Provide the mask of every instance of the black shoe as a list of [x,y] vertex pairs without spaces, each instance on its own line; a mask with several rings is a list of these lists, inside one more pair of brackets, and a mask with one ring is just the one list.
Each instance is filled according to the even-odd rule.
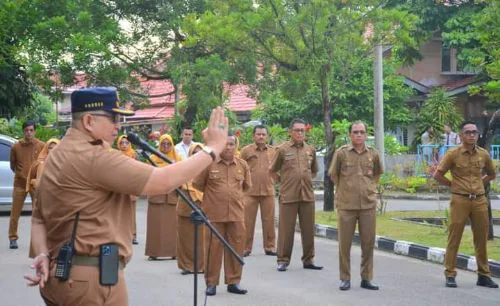
[[452,288],[456,288],[457,287],[457,283],[456,282],[455,277],[447,277],[446,280],[446,284],[445,282],[446,287]]
[[155,261],[159,259],[155,256],[149,256],[148,259],[150,261]]
[[9,248],[12,249],[18,249],[18,247],[17,240],[10,240],[10,244]]
[[132,244],[137,245],[139,244],[138,240],[135,238],[132,239]]
[[194,274],[195,273],[188,270],[183,270],[182,269],[181,274],[184,275]]
[[206,293],[207,296],[215,296],[216,294],[216,286],[207,286]]
[[478,275],[478,277],[476,285],[491,288],[497,288],[499,287],[497,283],[493,281],[490,277],[483,275]]
[[272,256],[277,256],[277,252],[271,251],[266,250],[265,253],[265,255]]
[[341,280],[339,287],[340,290],[345,291],[350,289],[351,285],[350,280]]
[[251,251],[246,251],[243,253],[243,257],[248,257],[251,253]]
[[287,270],[287,268],[288,264],[284,263],[279,263],[277,268],[277,272],[278,271],[282,272]]
[[245,289],[241,288],[239,284],[231,284],[227,286],[227,291],[231,293],[240,294],[246,294],[248,291]]
[[376,285],[372,283],[370,282],[372,281],[366,280],[362,280],[361,283],[361,288],[372,290],[379,290],[379,287]]
[[317,266],[313,264],[304,264],[303,267],[305,269],[320,270],[324,269],[323,268],[322,266]]

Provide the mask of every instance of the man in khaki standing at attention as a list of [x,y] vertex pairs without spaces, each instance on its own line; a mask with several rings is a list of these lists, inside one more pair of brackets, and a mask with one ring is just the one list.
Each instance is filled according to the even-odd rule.
[[376,218],[376,191],[379,178],[383,171],[378,151],[366,145],[366,125],[361,121],[354,121],[349,128],[349,135],[351,139],[351,144],[342,146],[335,152],[328,174],[336,186],[335,198],[338,214],[339,248],[340,290],[349,290],[351,285],[350,264],[350,251],[356,226],[358,222],[362,253],[361,257],[361,288],[378,291],[379,287],[371,282],[373,275],[373,252],[375,240]]
[[323,267],[315,265],[313,261],[315,255],[314,250],[314,237],[315,215],[314,193],[312,183],[312,178],[316,176],[318,168],[315,149],[311,146],[305,143],[305,122],[300,119],[294,119],[289,126],[289,134],[291,139],[278,147],[270,167],[271,171],[280,175],[280,200],[278,238],[278,256],[277,260],[278,264],[277,270],[281,272],[286,271],[290,261],[292,253],[297,215],[299,216],[299,221],[303,252],[302,260],[304,269],[321,270]]
[[[455,278],[457,273],[455,268],[458,250],[466,221],[470,219],[473,235],[478,277],[476,285],[491,288],[499,288],[497,284],[491,279],[487,253],[487,240],[489,227],[488,214],[488,204],[485,194],[485,185],[496,178],[495,168],[487,151],[476,145],[479,133],[476,124],[472,121],[465,121],[460,128],[461,145],[448,151],[435,172],[434,177],[440,184],[450,187],[451,194],[450,205],[450,222],[448,232],[448,240],[444,262],[445,266],[446,287],[456,288],[457,284]],[[450,170],[452,177],[451,181],[444,176]]]
[[257,212],[260,205],[260,211],[263,230],[263,242],[265,254],[271,256],[276,256],[275,247],[275,235],[274,220],[275,212],[274,189],[274,177],[269,170],[269,165],[275,153],[275,149],[271,146],[267,144],[267,128],[263,125],[256,125],[253,130],[253,138],[255,143],[244,147],[241,151],[240,158],[246,161],[250,168],[252,180],[252,187],[245,194],[245,218],[246,236],[244,256],[250,256],[252,249]]
[[[18,247],[17,241],[18,237],[18,223],[27,193],[26,188],[26,184],[27,176],[33,162],[37,160],[38,155],[45,144],[35,137],[36,131],[36,125],[34,121],[28,121],[22,124],[24,137],[12,146],[10,157],[10,164],[11,170],[15,173],[13,186],[12,205],[9,226],[9,231],[10,249],[17,249]],[[30,194],[32,201],[34,198],[32,192],[30,190]]]

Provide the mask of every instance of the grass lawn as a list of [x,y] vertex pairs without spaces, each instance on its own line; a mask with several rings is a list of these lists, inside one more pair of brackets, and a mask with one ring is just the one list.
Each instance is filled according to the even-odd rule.
[[[407,211],[403,212],[395,211],[391,211],[382,216],[377,216],[377,235],[387,237],[396,240],[402,240],[428,246],[446,248],[447,237],[447,233],[444,228],[417,224],[393,220],[390,218],[421,217],[444,217],[444,211]],[[474,255],[474,250],[472,237],[472,233],[470,227],[466,227],[463,236],[459,252],[468,255]],[[335,212],[316,212],[316,223],[319,224],[329,225],[336,228],[337,226],[337,217]],[[493,260],[500,261],[500,237],[492,241],[488,241],[488,257]],[[493,211],[494,217],[500,217],[500,211]],[[495,233],[498,237],[500,233]]]

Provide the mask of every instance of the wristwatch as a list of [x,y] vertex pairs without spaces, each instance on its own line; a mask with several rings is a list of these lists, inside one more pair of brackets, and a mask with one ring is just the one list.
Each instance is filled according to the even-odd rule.
[[212,160],[215,161],[216,159],[216,155],[212,148],[211,148],[207,146],[203,146],[202,151],[206,153],[211,156]]

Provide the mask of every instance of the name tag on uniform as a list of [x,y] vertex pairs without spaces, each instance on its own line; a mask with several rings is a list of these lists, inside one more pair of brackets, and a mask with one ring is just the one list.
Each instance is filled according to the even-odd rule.
[[294,153],[285,153],[284,158],[285,160],[289,160],[294,158],[294,156],[295,158]]

